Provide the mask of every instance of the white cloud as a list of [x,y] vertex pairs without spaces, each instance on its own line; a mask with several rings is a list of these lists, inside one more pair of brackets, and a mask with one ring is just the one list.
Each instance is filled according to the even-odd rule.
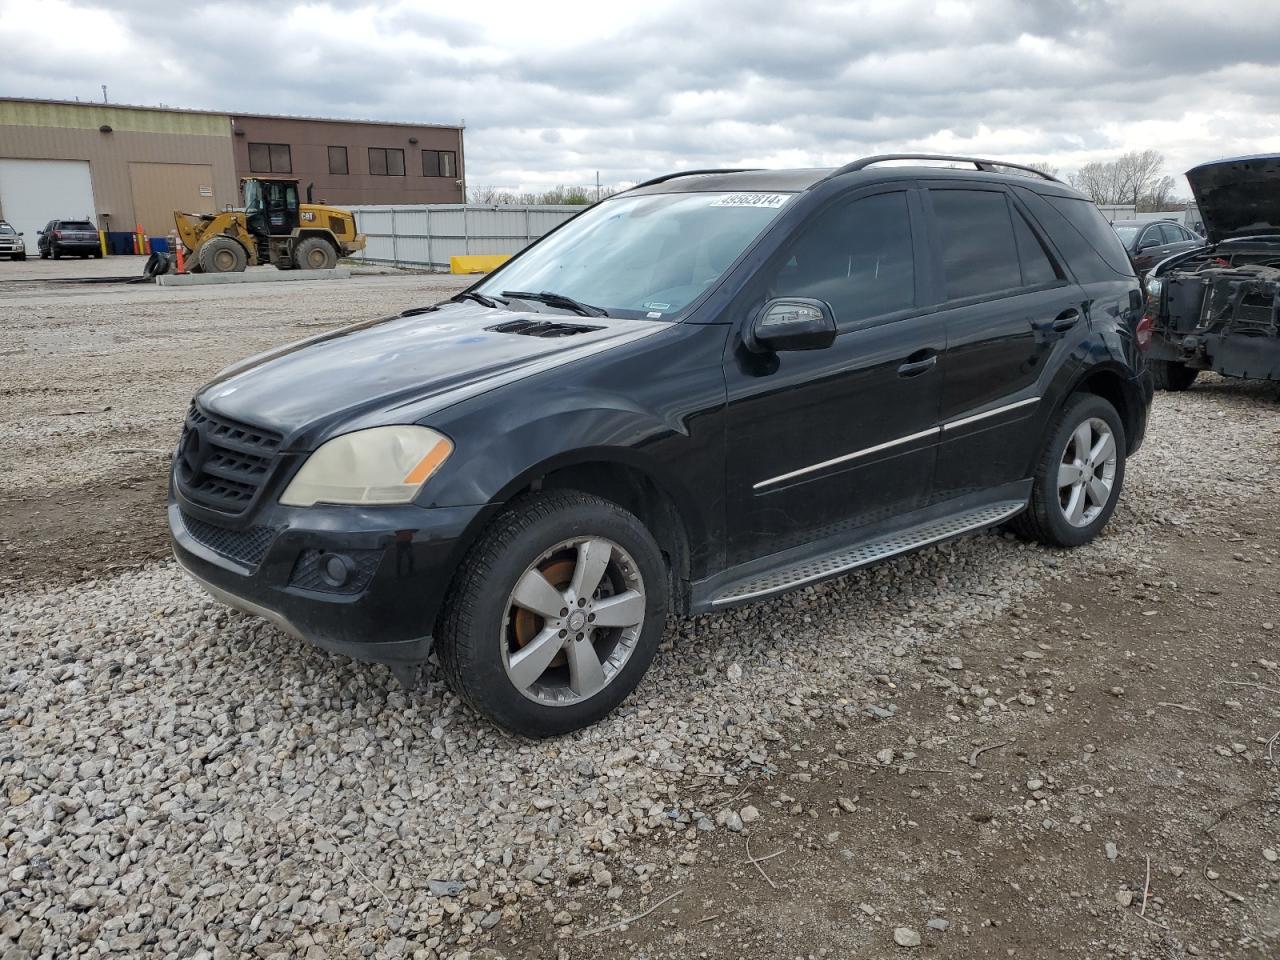
[[177,104],[212,109],[466,123],[469,182],[527,187],[555,184],[632,181],[684,166],[831,165],[871,152],[932,149],[1047,161],[1067,170],[1132,149],[1160,149],[1174,175],[1201,161],[1225,155],[1280,150],[1280,23],[1273,0],[1239,0],[1216,6],[1193,0],[874,0],[841,3],[768,0],[651,0],[626,7],[576,0],[538,4],[500,0],[478,7],[443,7],[412,2],[264,4],[222,0],[181,7],[121,0],[0,0],[0,92],[19,96],[96,99],[104,82],[117,102]]

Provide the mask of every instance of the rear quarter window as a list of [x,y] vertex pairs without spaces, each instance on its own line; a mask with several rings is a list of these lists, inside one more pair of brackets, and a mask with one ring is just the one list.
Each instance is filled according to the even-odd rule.
[[1018,197],[1024,201],[1032,214],[1066,258],[1068,266],[1081,283],[1094,282],[1134,277],[1133,268],[1126,251],[1115,231],[1092,202],[1080,199],[1042,194],[1017,186]]
[[93,230],[93,225],[86,221],[61,221],[61,228],[71,230]]

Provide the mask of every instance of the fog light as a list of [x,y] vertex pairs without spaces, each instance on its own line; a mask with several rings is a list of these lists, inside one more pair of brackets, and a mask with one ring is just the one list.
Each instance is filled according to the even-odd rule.
[[346,555],[330,553],[320,558],[320,566],[322,577],[330,586],[341,587],[347,583],[355,569],[354,561]]

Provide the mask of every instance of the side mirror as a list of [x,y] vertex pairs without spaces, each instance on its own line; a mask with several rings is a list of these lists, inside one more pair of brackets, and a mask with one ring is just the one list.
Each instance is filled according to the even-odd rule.
[[749,350],[760,352],[823,349],[829,347],[835,340],[837,329],[832,308],[827,302],[817,299],[788,297],[770,300],[750,322],[745,331],[744,342]]

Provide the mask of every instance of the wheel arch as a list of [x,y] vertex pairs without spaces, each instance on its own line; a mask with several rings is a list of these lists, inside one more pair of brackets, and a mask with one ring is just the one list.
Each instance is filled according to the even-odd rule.
[[1103,366],[1083,370],[1068,390],[1064,392],[1054,411],[1061,409],[1074,394],[1089,393],[1105,398],[1117,411],[1124,426],[1126,443],[1126,455],[1131,455],[1140,448],[1145,434],[1147,401],[1139,387],[1127,369]]
[[326,241],[340,259],[342,255],[341,247],[330,230],[319,228],[311,228],[299,228],[294,236],[294,250],[304,240],[318,237]]
[[671,602],[678,613],[688,610],[690,579],[697,575],[693,544],[707,543],[706,533],[691,501],[657,470],[632,451],[613,448],[597,448],[580,450],[550,458],[521,473],[498,492],[465,532],[459,547],[459,557],[467,551],[505,504],[516,498],[550,490],[572,490],[596,496],[617,504],[634,515],[646,526],[657,542],[668,564]]

